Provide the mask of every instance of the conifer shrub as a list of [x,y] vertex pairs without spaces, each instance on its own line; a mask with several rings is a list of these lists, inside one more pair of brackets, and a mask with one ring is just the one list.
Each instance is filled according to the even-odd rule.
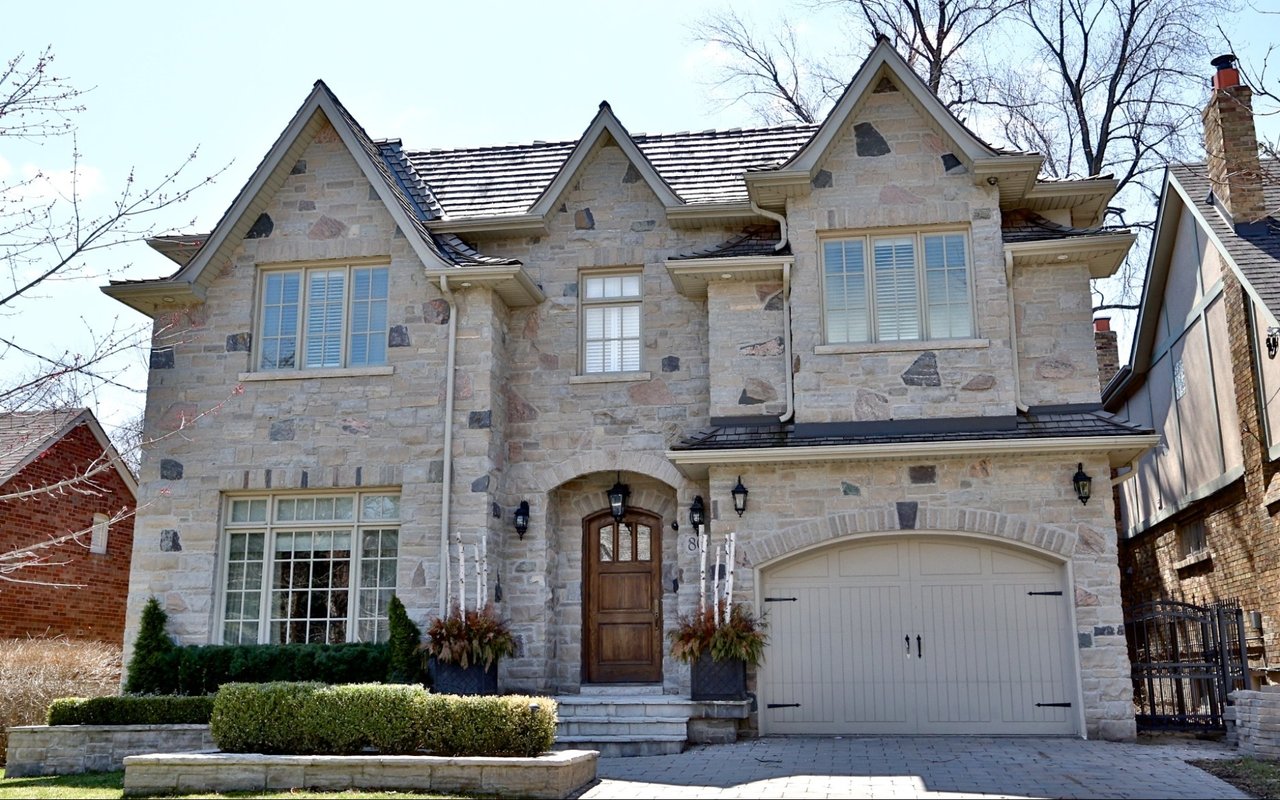
[[389,666],[387,676],[387,683],[423,684],[424,673],[422,655],[419,649],[421,640],[421,632],[417,625],[411,621],[403,604],[398,597],[393,595],[388,605],[388,623],[389,627],[388,650]]
[[175,660],[178,649],[166,632],[167,615],[156,597],[152,595],[143,608],[138,636],[127,669],[126,692],[133,694],[171,694],[177,691],[177,675]]

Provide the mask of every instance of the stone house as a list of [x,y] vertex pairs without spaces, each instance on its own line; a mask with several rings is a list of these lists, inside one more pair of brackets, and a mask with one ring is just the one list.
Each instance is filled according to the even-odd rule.
[[1166,172],[1131,362],[1105,390],[1106,409],[1159,433],[1161,443],[1123,473],[1117,490],[1124,596],[1127,607],[1166,597],[1196,603],[1239,599],[1250,621],[1246,631],[1252,666],[1265,681],[1280,665],[1280,548],[1276,518],[1280,501],[1280,363],[1276,359],[1280,338],[1280,226],[1274,212],[1280,205],[1280,171],[1274,161],[1259,159],[1250,88],[1242,84],[1232,56],[1216,59],[1212,93],[1203,112],[1207,162],[1171,165]]
[[[577,141],[448,150],[408,150],[397,140],[373,140],[319,82],[211,234],[154,243],[181,266],[170,278],[110,285],[104,291],[157,320],[145,419],[153,434],[187,427],[149,453],[130,599],[130,634],[148,594],[162,599],[183,642],[339,641],[385,635],[385,601],[394,590],[419,622],[481,592],[513,624],[521,652],[500,664],[500,688],[572,697],[624,685],[672,698],[689,692],[689,669],[671,657],[663,636],[698,605],[700,558],[690,507],[704,505],[712,548],[735,533],[735,598],[767,616],[772,643],[753,679],[761,733],[1034,733],[1125,738],[1134,735],[1110,493],[1079,500],[1072,478],[1082,471],[1102,482],[1155,439],[1101,412],[1088,280],[1113,273],[1134,237],[1096,228],[1116,185],[1110,180],[1040,181],[1041,156],[996,150],[967,130],[881,41],[823,124],[632,136],[605,102]],[[528,531],[516,532],[512,514],[528,503]],[[615,519],[606,492],[623,496]]]
[[118,645],[123,641],[132,552],[137,483],[89,409],[0,413],[0,555],[3,567],[20,567],[0,574],[0,639],[53,636],[96,640]]

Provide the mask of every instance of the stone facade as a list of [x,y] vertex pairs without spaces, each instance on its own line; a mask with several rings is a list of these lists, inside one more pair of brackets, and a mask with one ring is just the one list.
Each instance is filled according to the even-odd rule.
[[[803,550],[857,535],[934,533],[1005,542],[1053,562],[1069,577],[1080,674],[1081,734],[1126,739],[1134,734],[1109,497],[1082,506],[1069,482],[1077,461],[1099,478],[1108,474],[1106,453],[828,459],[804,464],[750,463],[681,471],[667,455],[672,445],[721,417],[786,413],[788,369],[794,378],[794,421],[805,424],[1014,416],[1020,404],[1098,402],[1098,376],[1089,321],[1086,266],[1069,262],[1006,274],[998,189],[965,172],[936,126],[891,83],[871,95],[839,133],[811,190],[788,199],[784,208],[793,256],[789,315],[779,280],[712,277],[704,300],[676,292],[666,260],[714,246],[741,232],[737,222],[672,225],[662,201],[618,142],[605,135],[593,143],[538,234],[476,229],[466,237],[485,255],[517,259],[546,300],[508,307],[495,289],[451,277],[451,296],[430,280],[357,164],[326,125],[271,197],[257,235],[241,242],[200,306],[158,314],[157,351],[172,343],[171,357],[153,361],[146,423],[153,432],[183,431],[154,447],[142,471],[148,511],[141,521],[130,597],[132,626],[147,595],[159,594],[169,611],[172,632],[188,644],[220,641],[220,514],[227,496],[383,487],[401,495],[396,592],[419,623],[438,611],[445,425],[453,430],[448,533],[488,554],[490,595],[519,638],[519,653],[499,665],[503,691],[576,692],[584,682],[584,520],[606,508],[605,492],[616,480],[628,484],[628,505],[660,518],[654,554],[662,563],[657,614],[664,635],[697,606],[698,561],[686,520],[694,496],[706,497],[712,536],[736,529],[740,544],[735,599],[755,604],[760,568]],[[920,229],[965,232],[976,330],[972,339],[853,346],[824,343],[821,244],[827,238]],[[254,372],[252,359],[258,272],[263,266],[357,261],[390,264],[393,332],[387,367],[316,375]],[[641,276],[641,365],[635,372],[586,376],[579,362],[582,281],[597,273]],[[457,325],[454,415],[444,419],[448,315]],[[689,669],[666,654],[660,666],[665,693],[688,692]],[[739,477],[752,489],[750,511],[734,516],[729,491]],[[510,513],[523,499],[532,509],[528,533],[515,536]],[[162,459],[183,464],[181,479],[165,478]]]

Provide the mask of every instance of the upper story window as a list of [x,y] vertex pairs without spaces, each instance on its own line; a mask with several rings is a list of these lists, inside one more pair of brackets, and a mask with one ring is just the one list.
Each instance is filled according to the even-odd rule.
[[824,305],[827,344],[860,343],[965,338],[973,337],[973,303],[967,237],[963,232],[939,232],[832,239],[823,241]]
[[222,564],[224,569],[221,638],[223,644],[372,641],[385,641],[388,634],[387,606],[396,588],[400,495],[383,491],[339,494],[312,493],[228,498],[223,527]]
[[258,369],[263,370],[282,370],[375,366],[386,364],[388,324],[388,267],[335,267],[263,271],[262,276],[260,322],[258,337]]
[[638,273],[589,276],[583,278],[580,292],[581,306],[582,371],[584,374],[640,371],[641,367],[641,322],[642,276]]

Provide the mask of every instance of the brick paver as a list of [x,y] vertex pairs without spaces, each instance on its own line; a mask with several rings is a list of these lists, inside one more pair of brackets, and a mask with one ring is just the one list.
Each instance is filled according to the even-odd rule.
[[1189,759],[1232,757],[1236,751],[1221,744],[1188,740],[1157,743],[1121,743],[1050,738],[946,737],[791,737],[758,739],[731,744],[696,747],[676,756],[603,759],[599,762],[599,781],[578,796],[582,798],[803,798],[824,797],[943,798],[960,797],[1149,798],[1248,798],[1246,794],[1185,762]]

